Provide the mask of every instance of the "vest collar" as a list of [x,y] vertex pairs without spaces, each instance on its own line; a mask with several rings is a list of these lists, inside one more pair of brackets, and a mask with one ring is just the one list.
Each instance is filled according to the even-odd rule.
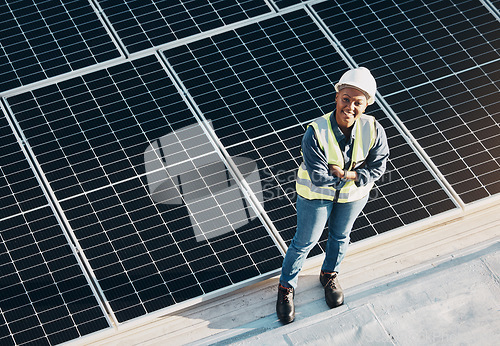
[[[338,143],[339,143],[344,140],[346,140],[346,136],[343,133],[338,126],[338,124],[336,121],[335,115],[335,111],[333,111],[330,116],[330,121],[332,128],[334,134]],[[351,141],[353,142],[355,138],[356,129],[357,121],[356,121],[353,126],[352,130],[351,131]]]

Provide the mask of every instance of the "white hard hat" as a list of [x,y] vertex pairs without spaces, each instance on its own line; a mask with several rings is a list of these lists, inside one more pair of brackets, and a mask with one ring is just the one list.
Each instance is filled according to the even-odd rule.
[[364,67],[358,67],[360,68],[351,69],[344,73],[337,84],[335,84],[335,89],[337,93],[342,89],[348,87],[352,87],[357,89],[364,93],[367,99],[368,106],[374,103],[376,90],[376,82],[374,78],[368,69]]

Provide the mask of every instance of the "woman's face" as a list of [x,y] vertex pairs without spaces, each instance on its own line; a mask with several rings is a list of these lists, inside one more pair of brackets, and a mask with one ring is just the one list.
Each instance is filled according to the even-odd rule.
[[347,88],[342,89],[337,93],[335,98],[336,102],[336,120],[340,128],[346,129],[352,127],[357,119],[363,114],[367,106],[367,101],[366,97],[363,92],[359,91],[358,89],[352,88]]

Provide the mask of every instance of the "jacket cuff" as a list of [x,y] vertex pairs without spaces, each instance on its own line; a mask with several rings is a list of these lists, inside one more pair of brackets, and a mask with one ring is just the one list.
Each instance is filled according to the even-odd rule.
[[355,170],[357,173],[358,177],[358,181],[355,181],[355,185],[358,187],[361,187],[366,185],[368,181],[368,178],[366,170],[362,169]]

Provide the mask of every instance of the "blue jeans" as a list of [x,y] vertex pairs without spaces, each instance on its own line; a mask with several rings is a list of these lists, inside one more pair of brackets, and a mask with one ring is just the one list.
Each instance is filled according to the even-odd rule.
[[324,272],[338,272],[340,264],[344,257],[350,240],[349,236],[355,221],[367,202],[369,195],[360,200],[346,203],[336,203],[332,201],[324,200],[309,200],[299,196],[297,198],[297,226],[296,233],[287,251],[283,262],[280,280],[280,284],[286,287],[297,288],[298,274],[306,259],[308,254],[318,241],[328,220],[328,235],[325,258],[321,268]]

